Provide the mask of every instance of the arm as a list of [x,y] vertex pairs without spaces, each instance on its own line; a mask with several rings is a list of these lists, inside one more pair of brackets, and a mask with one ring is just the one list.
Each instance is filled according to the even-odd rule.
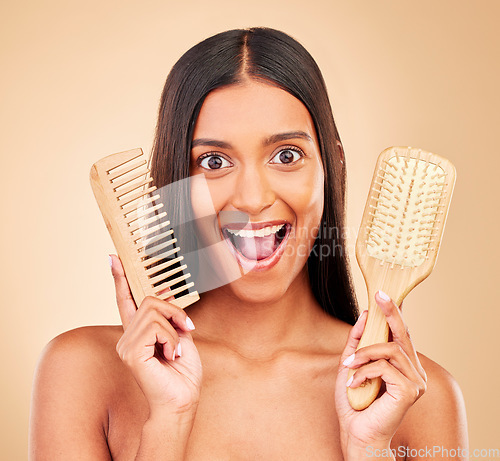
[[199,399],[202,376],[202,369],[199,355],[190,332],[194,329],[194,325],[183,310],[167,302],[149,296],[145,298],[137,310],[129,288],[123,268],[118,258],[112,256],[111,260],[118,307],[122,321],[124,332],[116,346],[116,350],[120,358],[132,374],[147,400],[149,408],[149,417],[143,427],[139,448],[135,460],[180,461],[184,459],[188,440],[190,436]]
[[[116,398],[116,386],[122,381],[116,375],[121,369],[116,367],[116,335],[102,334],[102,327],[84,327],[64,333],[51,341],[44,350],[35,373],[31,406],[29,437],[29,461],[83,460],[96,461],[111,460],[113,456],[108,445],[108,432],[109,428],[108,413],[110,403]],[[158,406],[150,414],[143,427],[141,437],[136,446],[131,448],[136,460],[159,460],[178,461],[183,460],[195,413],[192,408],[188,411],[180,411]]]
[[35,375],[30,424],[30,460],[48,460],[52,461],[74,459],[99,461],[113,459],[108,444],[108,406],[116,396],[114,391],[120,378],[116,365],[117,353],[142,390],[149,406],[149,416],[143,427],[139,444],[132,452],[137,460],[179,461],[183,459],[196,411],[201,379],[201,363],[190,333],[192,326],[188,325],[186,312],[159,299],[147,298],[136,311],[122,267],[117,260],[114,273],[118,304],[125,332],[116,345],[116,336],[103,338],[96,327],[82,328],[65,333],[51,341],[44,351]]
[[172,414],[160,415],[150,417],[144,425],[139,449],[135,461],[152,460],[179,461],[184,459],[185,451],[190,433],[193,425],[194,415],[189,414],[171,415]]
[[81,460],[112,460],[106,443],[107,409],[100,404],[104,385],[101,367],[95,359],[96,355],[91,342],[83,342],[84,335],[76,330],[59,336],[50,342],[43,353],[35,373],[30,417],[29,460],[60,460],[75,459],[75,453]]

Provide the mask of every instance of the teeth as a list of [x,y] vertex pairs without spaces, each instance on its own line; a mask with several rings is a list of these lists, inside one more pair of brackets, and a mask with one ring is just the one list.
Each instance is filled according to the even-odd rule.
[[277,232],[285,226],[285,224],[274,226],[270,226],[257,230],[249,230],[247,229],[235,230],[227,228],[226,230],[230,233],[236,236],[241,237],[251,238],[258,237],[263,237],[268,236]]

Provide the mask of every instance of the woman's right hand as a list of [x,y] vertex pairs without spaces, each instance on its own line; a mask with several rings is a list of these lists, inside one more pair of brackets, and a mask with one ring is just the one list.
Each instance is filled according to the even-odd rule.
[[116,347],[121,360],[128,366],[150,405],[150,418],[157,414],[187,414],[195,412],[199,399],[202,376],[202,368],[199,355],[190,333],[194,328],[193,323],[182,309],[160,299],[149,296],[144,299],[138,309],[131,294],[121,261],[116,255],[109,255],[116,289],[116,297],[124,332]]

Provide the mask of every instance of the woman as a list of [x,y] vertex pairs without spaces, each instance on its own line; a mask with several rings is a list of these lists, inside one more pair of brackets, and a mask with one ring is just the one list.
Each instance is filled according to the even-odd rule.
[[[245,275],[231,283],[203,294],[201,300],[184,310],[152,297],[135,306],[118,256],[110,256],[122,326],[88,327],[68,332],[54,339],[44,352],[36,376],[32,410],[30,451],[32,459],[173,460],[280,459],[293,460],[426,459],[439,457],[434,448],[467,448],[465,412],[459,388],[447,371],[415,351],[398,307],[380,291],[375,299],[386,316],[393,341],[355,351],[366,320],[365,312],[356,320],[356,304],[351,285],[343,240],[345,160],[321,74],[308,52],[288,35],[271,29],[259,28],[224,32],[199,43],[180,58],[169,75],[162,96],[151,169],[159,187],[199,173],[205,176],[217,215],[220,234]],[[356,387],[378,375],[385,383],[378,399],[364,411],[353,411],[346,400],[346,386]],[[238,212],[247,216],[246,232],[240,232],[244,224],[220,219],[227,212]],[[192,190],[192,205],[195,216],[200,197]],[[352,380],[346,379],[349,368],[357,370]],[[333,240],[324,229],[337,230]]]

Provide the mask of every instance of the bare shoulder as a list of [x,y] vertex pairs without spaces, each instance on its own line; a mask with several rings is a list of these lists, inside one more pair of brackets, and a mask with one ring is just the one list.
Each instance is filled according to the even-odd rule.
[[83,370],[86,377],[90,379],[95,375],[101,375],[102,369],[108,365],[117,362],[118,358],[115,351],[116,344],[123,331],[121,326],[87,326],[68,331],[59,335],[49,342],[41,354],[37,372],[54,373],[63,373],[68,379],[72,373],[80,374]]
[[72,398],[72,404],[75,408],[78,404],[85,405],[85,400],[75,398],[77,397],[87,397],[92,394],[92,401],[98,398],[105,399],[108,390],[118,375],[117,371],[123,366],[115,350],[116,345],[123,331],[121,326],[89,326],[68,331],[57,336],[47,344],[41,355],[35,375],[35,386],[34,391],[46,395],[52,394]]
[[456,412],[464,409],[464,402],[461,390],[455,378],[443,367],[423,354],[418,353],[419,359],[427,375],[427,390],[417,403],[419,406],[414,408],[419,410],[435,408],[443,417],[456,416]]
[[[46,459],[58,459],[63,453],[69,457],[80,450],[80,454],[87,453],[94,459],[107,459],[106,435],[108,418],[108,409],[117,380],[123,373],[123,367],[114,348],[122,333],[121,326],[96,326],[79,328],[62,334],[51,340],[42,353],[35,374],[33,388],[30,422],[30,453],[36,453]],[[72,451],[68,452],[70,446]]]
[[123,332],[122,326],[86,326],[67,331],[57,336],[48,343],[43,353],[42,358],[47,354],[59,354],[63,355],[70,351],[73,353],[83,353],[88,352],[92,349],[93,351],[100,350],[107,352],[109,346],[115,344]]
[[427,375],[427,390],[408,412],[400,428],[401,434],[409,447],[420,447],[439,446],[451,448],[468,447],[467,423],[464,399],[459,385],[454,377],[444,368],[423,354],[418,353],[419,359]]

